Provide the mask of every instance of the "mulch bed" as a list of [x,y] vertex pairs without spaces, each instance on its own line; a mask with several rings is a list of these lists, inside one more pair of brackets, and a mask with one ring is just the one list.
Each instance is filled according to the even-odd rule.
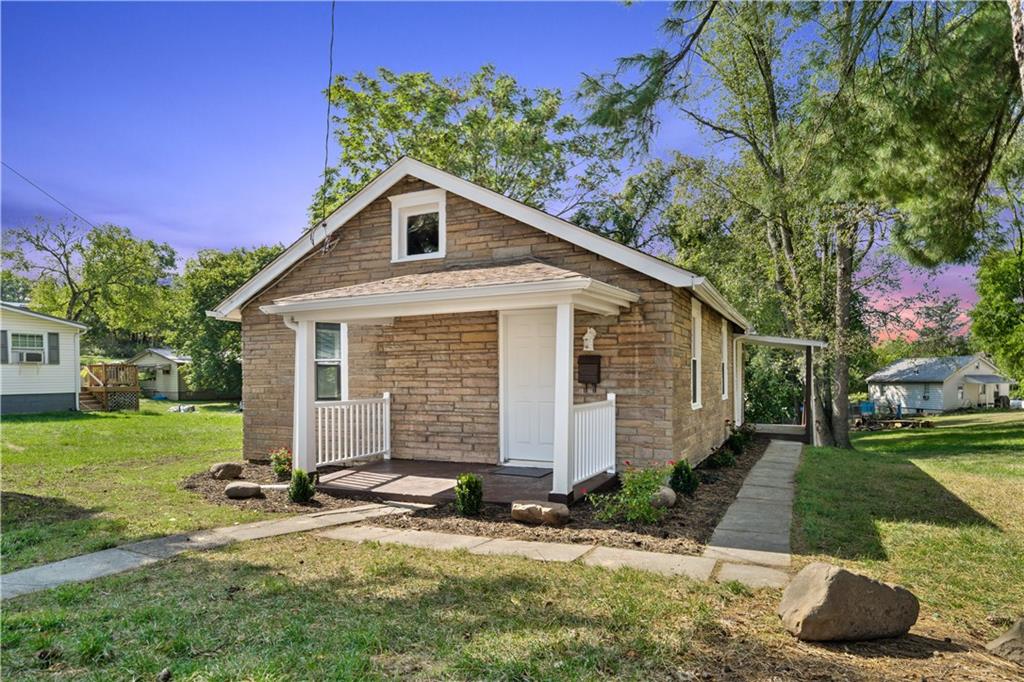
[[594,507],[585,500],[571,506],[571,520],[565,527],[559,528],[526,525],[512,520],[509,505],[486,504],[479,518],[466,518],[457,514],[451,502],[407,515],[373,519],[375,525],[538,541],[590,544],[680,554],[700,554],[715,528],[736,496],[748,472],[764,453],[769,439],[756,439],[732,467],[709,470],[697,467],[704,480],[693,498],[682,496],[659,524],[610,524],[596,519]]
[[[211,503],[232,506],[253,511],[291,513],[308,513],[325,510],[346,508],[367,503],[363,501],[335,497],[318,492],[310,502],[303,504],[293,503],[288,499],[286,491],[267,491],[263,495],[246,499],[228,499],[224,493],[225,486],[232,481],[213,479],[207,470],[189,476],[180,482],[179,486],[183,489],[198,494]],[[246,462],[239,480],[263,484],[278,483],[288,483],[277,479],[269,464],[254,463]]]

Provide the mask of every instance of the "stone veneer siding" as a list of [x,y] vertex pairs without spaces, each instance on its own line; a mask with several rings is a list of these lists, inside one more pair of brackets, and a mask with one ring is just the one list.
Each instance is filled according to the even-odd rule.
[[[387,196],[432,188],[424,182],[407,176],[337,231],[332,247],[325,252],[317,249],[246,305],[242,310],[244,429],[244,455],[250,459],[264,459],[270,449],[291,444],[294,335],[278,316],[266,316],[258,307],[281,297],[459,265],[494,263],[532,257],[638,293],[641,301],[614,317],[576,312],[575,353],[581,352],[581,337],[588,326],[596,329],[595,353],[602,355],[602,381],[596,392],[586,392],[581,384],[575,384],[575,402],[602,400],[607,392],[617,393],[617,457],[641,465],[686,456],[697,462],[716,437],[721,441],[724,409],[731,413],[731,401],[705,399],[706,410],[692,411],[689,404],[689,294],[448,192],[447,196],[447,251],[445,259],[391,263],[391,211]],[[392,392],[392,457],[474,462],[498,462],[498,313],[476,313],[396,318],[393,325],[349,325],[349,393],[354,399]],[[705,393],[718,385],[718,359],[719,314],[705,305]]]

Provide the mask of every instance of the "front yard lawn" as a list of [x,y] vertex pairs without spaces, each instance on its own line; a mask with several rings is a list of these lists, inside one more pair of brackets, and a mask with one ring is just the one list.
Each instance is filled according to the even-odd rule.
[[74,413],[4,417],[2,432],[3,471],[2,484],[2,568],[4,572],[102,549],[143,538],[258,519],[258,513],[208,503],[178,487],[181,479],[218,461],[241,460],[241,416],[230,403],[201,403],[195,413],[170,413],[166,410],[175,403],[144,400],[138,413]]
[[1024,616],[1024,413],[1018,411],[967,414],[935,418],[935,429],[859,433],[855,440],[856,453],[823,448],[808,449],[798,476],[798,490],[794,510],[797,523],[794,538],[798,551],[905,585],[922,600],[922,619],[933,619],[984,641],[1004,631],[1015,619]]
[[800,644],[783,631],[773,610],[779,594],[623,570],[616,573],[592,567],[371,544],[356,545],[305,534],[237,544],[214,552],[187,554],[130,573],[18,598],[4,605],[1,663],[5,680],[38,679],[152,680],[166,667],[176,680],[427,680],[450,679],[535,680],[633,679],[637,680],[748,679],[872,680],[885,678],[1011,680],[1017,673],[955,643],[944,643],[941,633],[886,642],[821,646]]

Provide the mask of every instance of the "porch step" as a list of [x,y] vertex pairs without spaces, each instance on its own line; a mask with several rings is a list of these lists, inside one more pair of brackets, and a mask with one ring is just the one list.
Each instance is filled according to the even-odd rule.
[[102,404],[97,398],[90,393],[82,390],[79,395],[79,410],[82,412],[92,412],[103,411]]

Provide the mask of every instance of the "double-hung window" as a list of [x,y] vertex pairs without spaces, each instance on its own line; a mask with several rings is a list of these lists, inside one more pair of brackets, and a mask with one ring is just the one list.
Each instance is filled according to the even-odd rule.
[[44,338],[42,334],[24,333],[12,333],[10,343],[11,358],[14,363],[41,363],[45,362],[45,349]]
[[728,354],[729,350],[728,331],[728,321],[722,318],[721,325],[721,377],[722,391],[721,396],[723,401],[728,398],[728,386],[729,382],[728,367]]
[[446,250],[446,223],[445,190],[427,190],[388,197],[392,207],[392,261],[396,262],[443,258]]
[[332,401],[348,399],[347,335],[347,325],[334,323],[316,323],[315,336],[315,367],[316,401]]
[[690,364],[691,376],[691,409],[698,409],[702,407],[701,399],[702,385],[702,307],[700,301],[694,298],[691,302],[691,360]]

